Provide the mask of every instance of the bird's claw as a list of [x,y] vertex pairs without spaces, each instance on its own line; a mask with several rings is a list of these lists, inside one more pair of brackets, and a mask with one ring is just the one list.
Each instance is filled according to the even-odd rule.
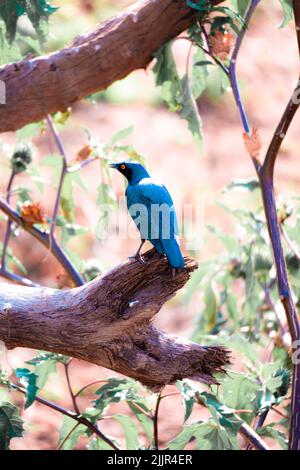
[[139,263],[144,265],[145,264],[147,263],[145,261],[140,254],[135,254],[131,256],[129,256],[129,259],[133,259],[139,262]]

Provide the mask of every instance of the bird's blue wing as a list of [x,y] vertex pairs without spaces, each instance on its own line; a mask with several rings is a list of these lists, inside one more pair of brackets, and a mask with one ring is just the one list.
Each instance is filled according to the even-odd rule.
[[171,265],[176,268],[183,268],[184,262],[176,236],[178,235],[178,228],[176,216],[172,199],[168,191],[165,186],[157,183],[150,178],[145,178],[135,185],[128,187],[127,194],[127,205],[130,213],[141,233],[141,237],[150,240],[159,253],[165,253]]

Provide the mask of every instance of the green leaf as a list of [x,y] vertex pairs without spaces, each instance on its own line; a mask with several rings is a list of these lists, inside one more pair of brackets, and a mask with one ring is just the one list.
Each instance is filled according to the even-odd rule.
[[284,27],[292,20],[293,20],[294,15],[293,14],[293,4],[292,0],[279,0],[283,10],[283,19],[280,25],[279,24],[279,28],[283,28]]
[[110,141],[110,145],[114,146],[115,144],[121,140],[122,140],[129,136],[133,131],[134,127],[132,126],[130,126],[119,131],[115,134],[113,136]]
[[185,426],[179,435],[169,443],[169,450],[182,450],[193,437],[196,439],[196,446],[198,450],[239,450],[236,436],[211,419],[206,422],[201,422],[191,425]]
[[170,450],[183,450],[187,444],[194,436],[198,427],[201,425],[197,423],[198,424],[189,425],[185,425],[183,429],[179,435],[171,441],[169,442],[169,446],[168,446]]
[[190,382],[186,380],[185,380],[181,382],[177,382],[177,385],[181,393],[181,395],[185,411],[184,422],[188,420],[192,413],[194,404],[195,404],[195,394],[199,392],[199,391],[192,382]]
[[226,296],[226,305],[229,317],[233,321],[235,328],[237,328],[239,323],[239,312],[238,308],[237,299],[230,291],[227,291]]
[[112,191],[110,186],[106,183],[100,183],[97,189],[98,193],[96,202],[99,207],[103,204],[109,204],[113,205],[116,201],[115,196]]
[[135,401],[138,397],[139,385],[135,381],[131,380],[124,379],[110,378],[107,383],[98,389],[94,394],[99,395],[98,399],[94,401],[94,406],[103,412],[111,403],[117,403],[121,401]]
[[[140,407],[146,411],[149,411],[147,407],[143,406],[145,405],[139,401],[138,402],[128,401],[127,402],[127,403],[130,408],[139,422],[141,426],[148,438],[151,446],[153,442],[153,421],[140,410]],[[138,407],[135,406],[136,402],[140,406]]]
[[171,111],[177,111],[181,109],[180,101],[182,93],[181,86],[181,82],[177,70],[175,61],[173,57],[172,50],[172,42],[168,42],[161,48],[157,52],[154,56],[156,59],[156,63],[153,69],[153,72],[155,76],[155,81],[156,85],[162,87],[162,97],[167,103]]
[[257,429],[257,431],[260,436],[267,437],[271,438],[276,440],[282,448],[284,450],[288,450],[288,441],[285,434],[281,431],[277,429],[274,427],[275,423]]
[[65,218],[70,222],[73,222],[75,217],[75,205],[74,203],[73,192],[72,175],[67,173],[64,179],[63,185],[61,193],[60,204],[62,210]]
[[34,371],[37,377],[36,386],[41,390],[45,385],[50,374],[56,372],[56,366],[58,362],[64,364],[70,361],[68,357],[61,354],[52,353],[44,352],[30,360],[26,361],[26,364],[33,365],[34,367]]
[[215,391],[218,393],[218,399],[225,405],[233,410],[246,410],[253,411],[253,413],[246,413],[239,415],[244,421],[250,422],[259,409],[257,397],[260,390],[260,384],[253,378],[244,373],[230,371],[230,375],[221,380],[222,384],[220,388]]
[[82,424],[78,424],[75,420],[67,416],[64,416],[63,422],[61,427],[59,431],[59,446],[66,439],[62,446],[62,450],[73,450],[77,443],[79,438],[83,435],[85,435],[87,430],[86,426]]
[[182,86],[182,97],[181,102],[182,108],[180,114],[182,118],[188,122],[188,126],[194,138],[196,143],[199,150],[201,150],[202,146],[202,125],[195,100],[192,94],[190,83],[188,78],[185,74],[181,82]]
[[[111,451],[112,449],[110,445],[101,439],[97,437],[93,436],[89,441],[87,447],[88,450],[99,450],[99,451],[103,450],[107,451],[107,450]],[[111,437],[110,440],[118,446],[118,443],[114,440]]]
[[139,447],[138,433],[138,429],[136,425],[132,419],[128,416],[120,414],[116,414],[112,416],[121,426],[123,430],[125,437],[127,450],[137,450]]
[[48,359],[48,360],[41,362],[35,366],[35,374],[37,375],[37,379],[36,383],[37,387],[41,390],[45,385],[50,374],[56,372],[56,368],[57,362],[54,360]]
[[205,60],[206,56],[203,50],[199,48],[197,48],[195,53],[193,57],[193,63],[191,73],[191,85],[192,93],[195,99],[198,99],[206,89],[208,75],[209,75],[208,67],[212,62]]
[[20,129],[16,131],[16,136],[18,141],[23,140],[34,137],[41,132],[42,125],[43,121],[42,121],[38,123],[33,123],[26,125]]
[[239,15],[244,16],[249,4],[249,0],[231,0],[231,2],[234,8],[239,14]]
[[198,395],[198,399],[200,399],[210,411],[215,422],[221,426],[225,428],[230,432],[236,435],[239,429],[242,424],[242,420],[234,414],[234,410],[221,403],[214,394],[203,392]]
[[[188,126],[193,135],[193,136],[197,145],[201,150],[202,134],[201,123],[196,104],[194,99],[189,81],[186,75],[181,79],[178,74],[175,61],[172,52],[172,42],[167,42],[155,55],[156,63],[153,69],[156,85],[162,87],[162,97],[167,103],[171,111],[176,111],[180,112],[180,116],[188,122]],[[200,83],[197,91],[197,93],[200,89]]]
[[198,450],[240,450],[237,441],[237,437],[230,432],[219,424],[212,420],[208,420],[208,421],[199,425],[196,430],[194,434],[196,441],[196,446]]
[[37,375],[26,368],[17,368],[16,371],[16,375],[20,380],[21,383],[25,385],[26,389],[26,396],[25,409],[29,407],[34,401],[35,400],[38,389],[36,382],[37,382]]
[[8,450],[9,448],[10,440],[15,437],[22,437],[24,429],[23,428],[23,420],[20,418],[18,408],[10,402],[3,402],[0,406],[0,450]]
[[217,306],[218,308],[216,296],[211,284],[208,284],[205,290],[204,297],[204,302],[205,306],[203,314],[203,317],[205,325],[205,329],[208,333],[209,332],[213,329],[216,324],[217,316]]
[[252,191],[259,189],[259,183],[257,179],[255,178],[251,178],[249,179],[245,179],[235,180],[231,181],[229,185],[224,189],[224,193],[231,190]]
[[15,39],[17,23],[19,17],[26,13],[30,20],[37,33],[41,36],[41,30],[40,25],[41,21],[47,18],[50,14],[54,13],[57,9],[57,7],[52,6],[48,1],[44,0],[35,0],[31,1],[17,0],[2,0],[0,7],[0,15],[4,21],[6,26],[8,40],[11,42]]

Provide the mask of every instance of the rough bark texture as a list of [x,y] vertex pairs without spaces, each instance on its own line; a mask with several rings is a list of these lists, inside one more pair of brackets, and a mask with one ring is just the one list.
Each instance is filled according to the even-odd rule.
[[[136,69],[145,68],[152,59],[155,52],[168,40],[175,37],[192,24],[194,17],[193,9],[187,7],[185,0],[142,0],[121,14],[104,22],[92,33],[77,38],[70,46],[49,55],[35,58],[7,65],[0,69],[0,78],[6,85],[6,105],[0,105],[0,132],[15,130],[31,122],[40,120],[47,114],[60,110],[64,110],[78,100],[92,93],[106,88],[115,81],[123,78]],[[213,3],[220,3],[220,0],[212,0]]]
[[129,260],[108,273],[81,287],[63,291],[46,288],[32,288],[20,286],[0,285],[0,338],[10,350],[15,347],[26,347],[51,351],[68,355],[100,365],[134,378],[149,386],[157,388],[183,378],[191,378],[208,384],[215,383],[214,373],[224,372],[229,360],[229,352],[222,347],[205,347],[165,334],[150,323],[152,319],[166,301],[173,296],[187,281],[196,264],[193,260],[186,258],[185,270],[174,276],[165,258],[159,258],[153,249],[146,254],[147,261],[145,265]]

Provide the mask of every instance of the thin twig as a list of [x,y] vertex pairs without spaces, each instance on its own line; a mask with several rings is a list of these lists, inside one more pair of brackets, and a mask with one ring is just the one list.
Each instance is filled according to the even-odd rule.
[[159,408],[162,397],[161,392],[158,395],[156,403],[156,405],[153,420],[153,427],[154,441],[154,445],[156,450],[159,450],[158,428],[158,422]]
[[280,223],[280,227],[281,233],[287,245],[292,252],[296,257],[300,264],[300,253],[296,245],[295,244],[290,238],[282,223]]
[[[3,244],[2,254],[1,261],[1,267],[4,272],[6,271],[6,256],[9,242],[11,234],[11,228],[12,222],[10,218],[8,218],[5,236]],[[13,183],[16,173],[12,170],[7,187],[6,194],[6,201],[9,205],[10,201],[10,197]]]
[[[81,415],[76,414],[65,409],[53,403],[38,396],[36,396],[34,400],[68,417],[73,419],[79,423],[77,424],[83,424],[98,436],[115,450],[119,450],[117,446],[106,436],[100,431],[98,427],[89,421],[88,419]],[[11,384],[8,385],[12,388],[17,390],[26,396],[26,390],[16,384]]]
[[74,396],[76,398],[84,391],[89,387],[95,384],[100,383],[107,383],[107,380],[103,379],[105,380],[97,380],[89,383],[84,386],[75,393]]
[[80,412],[79,408],[77,404],[76,397],[73,392],[70,379],[69,371],[69,367],[71,360],[68,362],[63,364],[64,366],[65,374],[67,382],[69,392],[71,397],[74,410],[77,414],[80,414]]
[[62,450],[65,443],[69,438],[73,432],[80,424],[78,421],[71,429],[63,439],[57,448],[57,450]]
[[238,432],[244,437],[251,446],[258,450],[270,450],[266,443],[263,440],[257,433],[257,432],[252,429],[247,423],[243,423],[240,427]]
[[50,115],[47,115],[46,119],[50,128],[52,135],[58,148],[60,154],[62,158],[62,166],[58,186],[53,210],[52,214],[50,232],[50,241],[54,240],[56,224],[62,191],[64,181],[67,171],[67,160],[66,155],[63,144],[57,131]]
[[25,277],[15,274],[1,268],[0,271],[0,276],[8,280],[18,284],[21,285],[28,287],[41,287],[39,284],[35,283],[29,279]]
[[230,61],[229,72],[228,76],[230,81],[237,107],[238,107],[242,122],[243,128],[248,135],[250,132],[250,128],[246,114],[241,97],[240,92],[237,81],[236,72],[236,64],[238,55],[246,32],[247,27],[256,8],[260,0],[251,0],[244,19],[245,26],[241,28],[240,32],[237,37],[237,40],[232,53]]

